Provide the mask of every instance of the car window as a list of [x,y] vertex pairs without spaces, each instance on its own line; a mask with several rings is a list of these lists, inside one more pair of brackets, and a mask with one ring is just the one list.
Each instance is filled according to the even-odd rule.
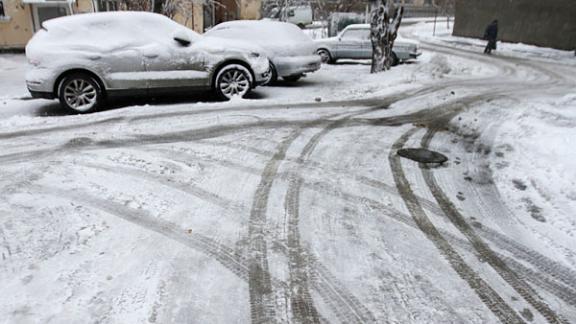
[[352,29],[345,31],[342,36],[342,39],[351,40],[365,40],[369,39],[369,30],[367,29]]

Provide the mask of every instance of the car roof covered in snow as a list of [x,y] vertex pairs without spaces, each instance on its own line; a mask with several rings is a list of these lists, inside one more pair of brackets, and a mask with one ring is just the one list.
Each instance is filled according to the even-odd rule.
[[370,29],[370,24],[350,24],[352,25],[348,25],[345,29]]
[[[406,44],[415,45],[419,45],[419,42],[414,40],[404,38],[399,33],[396,38],[396,42]],[[370,30],[371,26],[370,24],[353,24],[349,25],[343,30],[342,31],[346,30],[355,29],[366,29]]]
[[271,21],[232,21],[219,24],[206,33],[207,36],[213,36],[227,38],[233,38],[252,39],[260,43],[289,42],[307,42],[311,41],[310,37],[305,34],[300,28],[290,23]]
[[315,49],[312,39],[307,35],[298,27],[290,23],[264,20],[258,21],[232,21],[219,24],[204,34],[205,36],[219,38],[244,40],[258,45],[267,51],[269,56],[286,55],[311,55]]
[[123,12],[110,12],[81,14],[53,19],[45,21],[42,25],[44,29],[48,32],[52,41],[58,43],[88,43],[95,46],[102,45],[104,46],[128,40],[132,43],[138,43],[145,42],[151,39],[164,41],[167,42],[172,40],[172,34],[177,30],[182,29],[187,31],[192,38],[200,37],[198,34],[187,28],[162,15],[146,12],[135,12],[125,11]]

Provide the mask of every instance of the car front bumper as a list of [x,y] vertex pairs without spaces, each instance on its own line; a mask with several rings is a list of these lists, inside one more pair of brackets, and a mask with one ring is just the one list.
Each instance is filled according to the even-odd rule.
[[48,95],[39,95],[40,93],[47,94],[53,94],[55,80],[54,79],[54,74],[51,70],[42,68],[37,68],[35,67],[30,69],[26,74],[25,78],[27,87],[30,92],[35,99],[37,94],[39,98],[46,98]]
[[270,82],[272,74],[270,69],[269,68],[266,72],[257,74],[255,76],[255,86],[260,86],[268,84]]
[[307,56],[283,57],[275,57],[272,61],[276,69],[277,75],[281,77],[284,77],[314,72],[321,68],[321,58],[317,55],[311,55]]
[[413,52],[409,54],[410,58],[415,59],[422,55],[422,52]]

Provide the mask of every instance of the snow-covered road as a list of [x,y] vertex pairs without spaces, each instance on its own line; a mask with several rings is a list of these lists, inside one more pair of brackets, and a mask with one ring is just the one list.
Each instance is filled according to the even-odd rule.
[[[6,111],[0,123],[0,278],[0,321],[8,323],[288,323],[563,323],[576,321],[576,197],[572,165],[557,152],[574,148],[576,66],[570,61],[508,51],[489,57],[455,39],[423,37],[430,27],[422,24],[406,30],[407,36],[422,39],[425,54],[417,64],[406,64],[379,75],[367,75],[368,66],[348,63],[327,66],[298,86],[281,86],[258,89],[257,99],[222,103],[189,103],[126,107],[84,116],[61,116],[50,101],[23,101],[9,94],[4,96]],[[422,146],[448,155],[449,162],[436,168],[399,158],[397,149]],[[547,136],[548,141],[536,142],[536,135]],[[19,113],[12,104],[24,107]],[[545,165],[537,157],[554,164]]]

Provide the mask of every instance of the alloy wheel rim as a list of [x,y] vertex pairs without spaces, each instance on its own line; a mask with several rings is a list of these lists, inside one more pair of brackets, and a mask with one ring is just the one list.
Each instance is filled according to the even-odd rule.
[[84,80],[80,79],[75,79],[67,84],[64,90],[64,97],[66,102],[69,106],[75,110],[82,112],[87,111],[94,107],[96,103],[97,99],[97,92],[94,86],[88,82]]
[[241,96],[245,95],[248,91],[250,87],[250,83],[248,78],[242,71],[233,69],[225,72],[222,76],[220,84],[220,89],[227,98],[231,98],[237,96]]

